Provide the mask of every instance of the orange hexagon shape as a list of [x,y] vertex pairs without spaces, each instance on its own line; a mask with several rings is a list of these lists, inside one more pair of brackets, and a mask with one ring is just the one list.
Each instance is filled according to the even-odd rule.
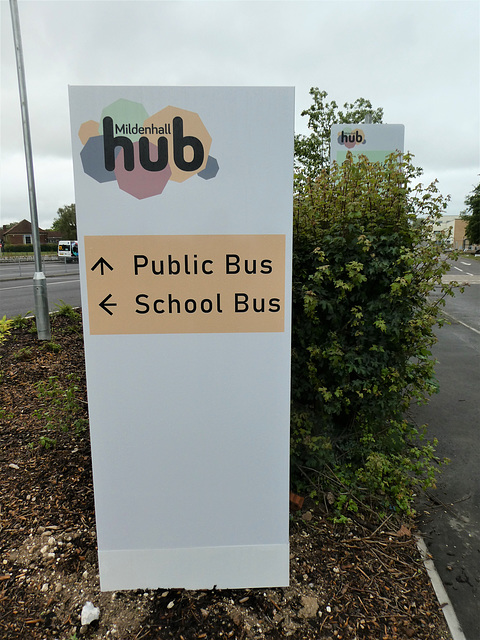
[[198,114],[194,112],[171,106],[168,106],[145,120],[143,133],[151,143],[157,146],[159,137],[165,137],[168,141],[169,165],[172,172],[170,179],[177,182],[183,182],[206,168],[212,139]]
[[94,121],[90,120],[85,122],[81,125],[79,130],[78,135],[84,146],[91,137],[95,137],[100,135],[99,130],[99,122]]

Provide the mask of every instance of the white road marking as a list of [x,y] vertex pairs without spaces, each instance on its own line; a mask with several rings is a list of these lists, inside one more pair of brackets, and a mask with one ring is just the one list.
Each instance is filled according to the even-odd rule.
[[477,329],[459,320],[453,316],[442,310],[442,313],[449,318],[462,325],[480,335],[480,330]]
[[[50,288],[51,286],[65,284],[73,282],[79,282],[80,280],[81,279],[76,279],[74,280],[63,281],[57,282],[51,282],[47,281],[47,288]],[[32,284],[28,285],[23,285],[12,287],[10,287],[0,288],[1,291],[12,290],[22,288],[31,288]]]

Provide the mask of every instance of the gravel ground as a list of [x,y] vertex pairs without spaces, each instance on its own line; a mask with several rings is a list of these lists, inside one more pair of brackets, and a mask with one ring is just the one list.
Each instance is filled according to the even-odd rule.
[[[291,568],[290,587],[270,589],[190,591],[167,588],[121,592],[100,592],[99,586],[81,318],[68,313],[52,317],[52,342],[39,343],[29,324],[13,330],[0,348],[0,552],[0,638],[7,640],[74,640],[80,638],[130,640],[216,640],[220,639],[249,640],[292,638],[296,640],[336,639],[341,640],[446,640],[451,638],[414,540],[414,523],[391,519],[381,523],[372,521],[367,512],[348,525],[333,525],[327,508],[306,502],[291,514]],[[99,619],[82,625],[81,612],[88,601],[99,610]]]

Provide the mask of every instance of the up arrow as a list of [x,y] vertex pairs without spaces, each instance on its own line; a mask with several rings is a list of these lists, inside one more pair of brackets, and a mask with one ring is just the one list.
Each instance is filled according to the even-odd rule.
[[103,276],[105,272],[104,270],[106,266],[110,271],[113,271],[113,267],[102,257],[100,257],[98,261],[91,267],[92,272],[93,271],[99,266],[100,266],[101,274]]

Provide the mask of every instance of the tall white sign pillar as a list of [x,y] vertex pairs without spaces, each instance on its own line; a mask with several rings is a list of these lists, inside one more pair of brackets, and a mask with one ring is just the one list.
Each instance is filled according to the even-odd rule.
[[101,588],[105,590],[170,587],[199,588],[234,588],[288,585],[289,560],[288,532],[292,190],[294,95],[290,88],[70,87],[70,101],[87,377]]

